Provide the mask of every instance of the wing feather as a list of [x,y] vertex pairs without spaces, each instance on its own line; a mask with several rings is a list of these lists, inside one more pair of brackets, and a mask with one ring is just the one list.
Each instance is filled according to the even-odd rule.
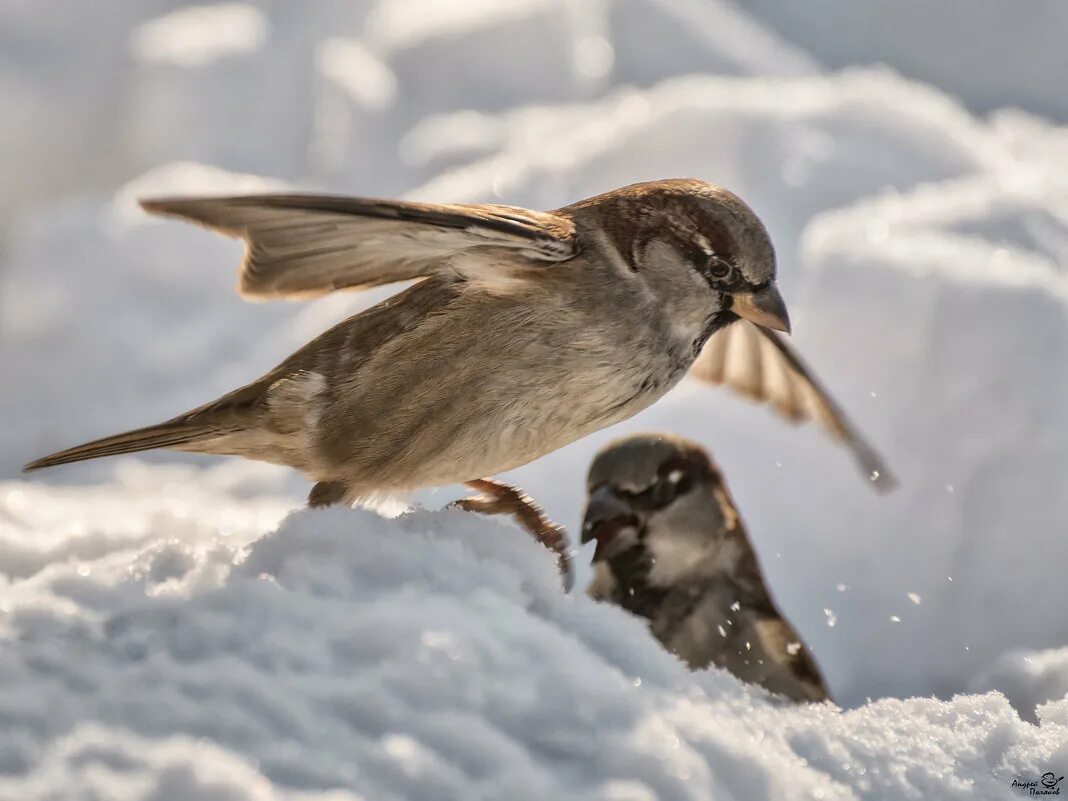
[[501,205],[445,205],[335,196],[299,195],[254,195],[216,198],[162,198],[142,201],[142,207],[150,213],[181,218],[246,241],[247,248],[238,286],[242,295],[259,298],[312,296],[340,289],[357,289],[423,277],[449,268],[449,261],[455,254],[475,248],[507,248],[533,263],[564,261],[576,253],[574,226],[567,217]]
[[779,335],[741,319],[719,331],[710,338],[691,369],[691,375],[710,383],[724,385],[754,401],[768,404],[784,418],[795,424],[814,420],[835,439],[850,449],[860,467],[880,491],[896,487],[896,481],[879,455],[857,430],[841,408],[808,367]]

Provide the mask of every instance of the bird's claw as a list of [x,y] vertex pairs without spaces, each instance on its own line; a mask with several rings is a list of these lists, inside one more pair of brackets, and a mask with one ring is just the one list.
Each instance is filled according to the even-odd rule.
[[465,482],[466,486],[481,494],[451,502],[447,507],[488,515],[510,514],[519,525],[535,537],[537,541],[555,553],[565,589],[570,591],[573,581],[570,555],[564,528],[550,520],[542,508],[528,495],[517,487],[491,479],[479,479]]

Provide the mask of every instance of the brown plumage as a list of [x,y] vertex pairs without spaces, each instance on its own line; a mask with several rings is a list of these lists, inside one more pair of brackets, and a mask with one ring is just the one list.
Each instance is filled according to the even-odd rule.
[[596,599],[610,602],[648,620],[652,635],[695,670],[716,665],[747,681],[799,701],[825,700],[828,696],[823,678],[803,643],[771,597],[745,527],[719,471],[705,451],[695,444],[669,435],[639,435],[611,444],[597,455],[586,482],[589,495],[583,526],[582,542],[596,541],[594,578],[587,592]]
[[861,470],[881,492],[896,487],[896,480],[875,450],[855,427],[838,404],[796,352],[776,332],[742,321],[712,336],[691,368],[690,375],[706,382],[723,385],[753,401],[767,404],[787,421],[797,424],[814,420],[833,438],[849,448]]
[[[717,349],[719,333],[740,326],[789,327],[785,307],[774,286],[775,254],[761,222],[741,200],[719,187],[689,178],[632,185],[548,213],[495,205],[442,205],[356,198],[292,195],[149,200],[142,204],[151,213],[177,216],[247,241],[239,288],[247,297],[297,297],[421,278],[417,284],[325,332],[257,381],[166,422],[87,443],[31,462],[29,470],[97,457],[157,448],[236,455],[293,466],[318,483],[310,499],[317,503],[349,501],[372,494],[475,480],[511,469],[644,409],[682,379],[702,347]],[[765,383],[749,394],[770,399],[791,416],[814,415],[858,452],[871,452],[818,385],[782,343],[754,354],[749,370],[794,369],[794,383],[819,402],[790,406],[777,400],[781,385]],[[730,369],[700,372],[735,387],[748,386],[749,372]]]
[[255,195],[219,198],[165,198],[142,201],[143,208],[150,213],[188,220],[228,235],[244,238],[249,245],[240,275],[239,292],[249,298],[308,297],[336,290],[365,288],[432,275],[448,268],[448,259],[459,252],[488,247],[510,249],[534,260],[561,261],[575,254],[574,226],[567,217],[500,205],[442,205],[363,198],[304,195]]

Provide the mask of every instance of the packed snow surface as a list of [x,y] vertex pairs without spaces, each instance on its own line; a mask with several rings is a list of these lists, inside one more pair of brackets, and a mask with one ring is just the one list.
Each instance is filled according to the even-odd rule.
[[[1068,130],[1022,110],[982,111],[1012,104],[1064,118],[1059,49],[1027,48],[1036,58],[997,59],[956,28],[960,12],[875,0],[833,3],[844,31],[866,20],[881,57],[912,77],[862,63],[846,34],[831,40],[812,22],[833,4],[680,0],[244,3],[118,0],[97,4],[0,0],[0,76],[7,125],[0,126],[0,472],[0,750],[0,799],[325,799],[974,799],[1027,797],[1011,783],[1068,774],[1068,531],[1068,176]],[[135,199],[151,194],[236,193],[292,187],[549,208],[632,181],[686,175],[715,180],[741,194],[765,220],[774,239],[798,348],[895,468],[901,489],[880,498],[842,452],[812,428],[794,429],[728,395],[687,382],[643,415],[508,474],[576,533],[590,456],[613,436],[663,428],[703,442],[725,469],[778,601],[811,647],[840,706],[790,707],[715,670],[691,675],[624,613],[561,592],[550,557],[510,524],[437,509],[464,492],[457,486],[418,494],[416,511],[391,519],[367,510],[300,511],[308,483],[289,471],[237,461],[164,454],[104,461],[19,477],[24,461],[88,438],[161,420],[253,379],[334,322],[390,294],[388,289],[300,304],[246,304],[233,293],[240,244],[139,212]],[[1060,4],[979,3],[1000,48],[1064,25]],[[930,42],[954,42],[936,58]]]

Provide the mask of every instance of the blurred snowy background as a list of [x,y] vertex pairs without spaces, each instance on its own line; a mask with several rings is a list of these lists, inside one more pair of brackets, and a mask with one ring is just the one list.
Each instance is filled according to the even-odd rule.
[[[1026,720],[1068,691],[1068,126],[1067,6],[1058,0],[943,2],[924,0],[418,0],[186,3],[169,0],[0,0],[0,479],[0,774],[16,797],[66,797],[55,787],[93,787],[98,763],[163,797],[201,798],[200,781],[259,797],[343,786],[373,798],[494,797],[494,788],[522,788],[532,798],[776,797],[1006,798],[1013,771],[1068,770],[1068,702],[1047,706],[1037,729],[996,696],[867,705],[864,700],[1001,690]],[[838,701],[855,712],[783,712],[716,673],[693,679],[648,644],[633,621],[555,594],[548,562],[515,531],[448,513],[390,525],[366,513],[297,513],[262,541],[308,491],[299,476],[259,465],[170,455],[87,463],[21,480],[17,470],[28,459],[91,437],[168,418],[257,376],[334,321],[385,296],[382,291],[299,304],[244,304],[232,291],[241,246],[189,227],[144,218],[133,200],[154,193],[237,192],[273,186],[449,201],[496,201],[548,209],[631,181],[691,175],[728,185],[759,211],[775,239],[798,347],[895,467],[902,488],[878,498],[843,453],[811,429],[794,429],[722,392],[686,383],[646,414],[510,474],[574,533],[581,513],[583,475],[595,448],[630,430],[670,429],[704,442],[724,467],[780,603],[810,644]],[[471,672],[407,675],[441,652]],[[463,491],[454,487],[418,497],[437,508]],[[594,758],[588,738],[603,738],[616,752]],[[470,750],[445,747],[458,729]]]

